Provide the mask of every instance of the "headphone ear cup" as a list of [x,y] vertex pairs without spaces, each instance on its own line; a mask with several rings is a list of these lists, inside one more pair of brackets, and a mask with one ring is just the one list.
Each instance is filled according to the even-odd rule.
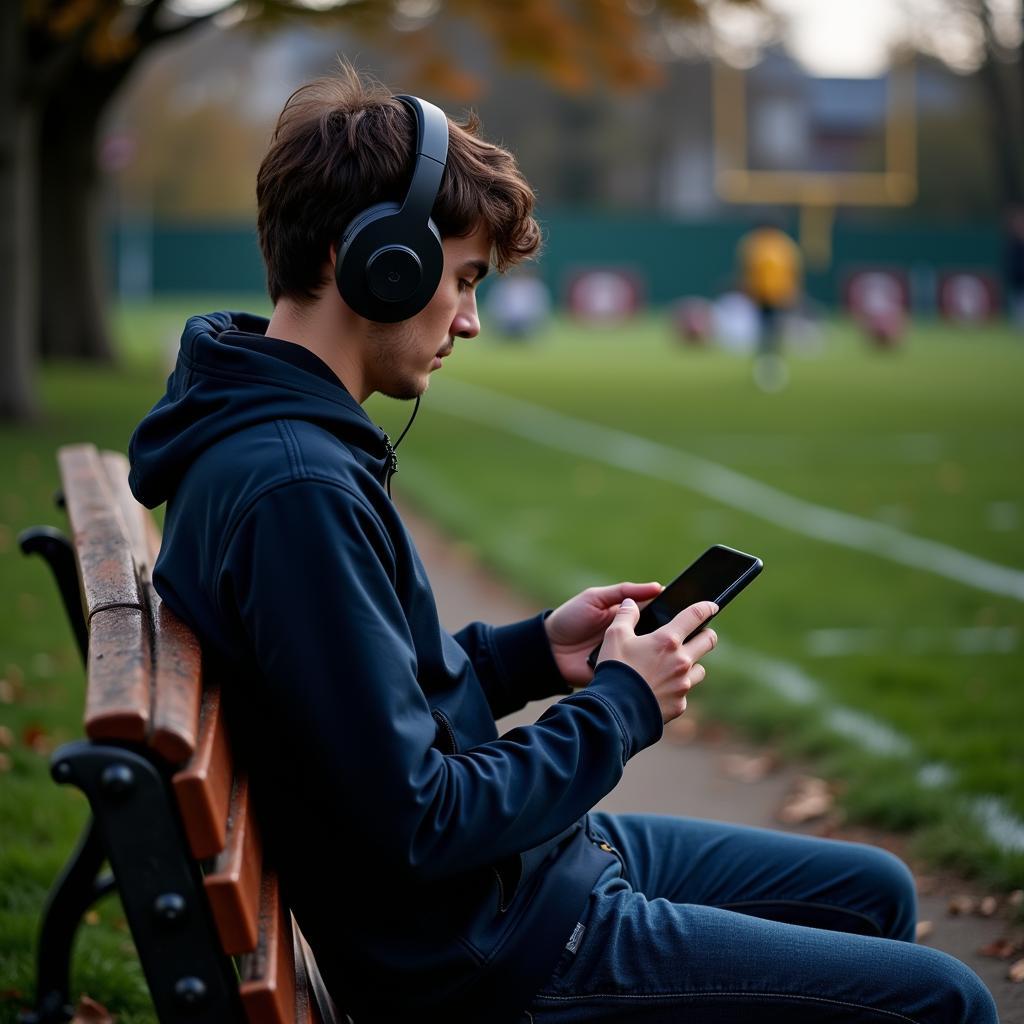
[[401,216],[399,204],[383,203],[364,210],[347,228],[339,244],[335,267],[336,285],[343,299],[356,313],[368,320],[385,323],[399,322],[416,315],[429,303],[441,279],[444,257],[439,233],[432,220],[413,225]]

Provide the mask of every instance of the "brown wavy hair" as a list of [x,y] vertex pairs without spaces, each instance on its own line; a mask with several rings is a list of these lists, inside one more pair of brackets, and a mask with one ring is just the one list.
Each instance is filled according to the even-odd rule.
[[[361,210],[382,201],[402,201],[411,178],[415,125],[412,112],[385,87],[360,75],[349,63],[341,62],[337,73],[302,85],[285,103],[257,177],[258,237],[267,270],[268,292],[275,303],[282,297],[313,301],[328,279],[323,275],[331,244],[337,244],[345,227]],[[483,224],[492,242],[492,262],[501,272],[537,252],[542,235],[533,214],[534,196],[510,152],[479,137],[479,119],[471,113],[462,124],[449,119],[448,160],[432,215],[442,237],[464,237]]]

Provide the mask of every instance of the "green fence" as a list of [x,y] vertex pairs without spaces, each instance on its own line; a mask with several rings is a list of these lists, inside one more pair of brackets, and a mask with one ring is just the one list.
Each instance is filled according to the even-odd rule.
[[[730,288],[735,278],[735,251],[738,240],[750,226],[750,220],[679,220],[666,217],[560,211],[541,211],[546,240],[538,270],[557,296],[564,296],[566,283],[576,271],[590,267],[617,267],[633,271],[644,284],[648,303],[662,305],[684,295],[714,296]],[[129,224],[111,232],[112,277],[122,296],[202,292],[239,293],[264,291],[264,276],[254,228],[246,224]],[[807,273],[807,294],[827,306],[839,305],[844,280],[851,271],[869,266],[900,269],[910,276],[918,308],[931,305],[936,276],[947,270],[981,271],[1001,279],[1001,235],[993,224],[942,226],[925,225],[881,226],[838,222],[833,233],[833,263],[827,271]]]

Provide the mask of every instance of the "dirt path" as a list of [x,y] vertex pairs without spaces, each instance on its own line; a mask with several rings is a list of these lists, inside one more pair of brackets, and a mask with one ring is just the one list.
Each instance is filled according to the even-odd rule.
[[[689,712],[660,742],[631,760],[618,787],[599,806],[604,810],[666,813],[723,820],[760,827],[782,828],[777,813],[798,787],[801,773],[797,766],[776,763],[769,757],[718,728],[703,728]],[[921,940],[968,963],[988,985],[998,1004],[1002,1024],[1024,1024],[1024,984],[1013,984],[1007,979],[1008,961],[979,955],[979,950],[1007,935],[1007,924],[1001,910],[989,918],[974,912],[952,916],[948,909],[953,897],[966,896],[979,903],[984,894],[957,880],[924,872],[914,865],[919,884],[919,920],[931,923],[931,930]],[[405,507],[401,512],[416,542],[431,579],[443,624],[453,630],[474,619],[501,623],[532,615],[538,609],[488,575],[470,555]],[[814,819],[794,828],[808,833],[837,835],[872,842],[902,853],[903,841],[890,835],[842,830],[826,817]],[[537,703],[502,721],[502,728],[535,721],[544,705]]]

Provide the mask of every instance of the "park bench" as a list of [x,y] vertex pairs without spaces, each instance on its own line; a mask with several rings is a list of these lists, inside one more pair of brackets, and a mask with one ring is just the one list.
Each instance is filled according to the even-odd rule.
[[[82,917],[93,903],[115,889],[119,894],[160,1024],[336,1024],[347,1019],[335,1012],[311,954],[283,900],[272,865],[266,864],[246,775],[235,764],[216,681],[203,679],[201,649],[193,633],[163,604],[153,588],[151,572],[161,540],[154,518],[130,495],[126,457],[88,445],[62,447],[58,455],[62,488],[58,500],[67,510],[73,540],[46,526],[22,534],[22,551],[43,555],[53,572],[86,666],[85,740],[67,743],[54,752],[50,768],[56,781],[77,786],[88,797],[92,814],[78,845],[50,893],[40,930],[35,1008],[22,1019],[38,1024],[69,1020],[69,972],[73,940]],[[113,874],[99,873],[107,861]]]

